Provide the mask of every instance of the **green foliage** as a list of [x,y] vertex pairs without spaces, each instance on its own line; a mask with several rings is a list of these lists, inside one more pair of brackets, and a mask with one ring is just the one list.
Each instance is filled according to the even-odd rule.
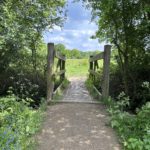
[[14,94],[10,96],[0,98],[0,138],[1,136],[0,145],[1,149],[6,150],[6,149],[17,150],[21,149],[23,150],[30,149],[28,148],[32,149],[29,145],[33,143],[33,139],[31,137],[31,135],[38,131],[39,128],[42,120],[42,112],[39,108],[39,110],[33,110],[33,109],[26,106],[26,101],[24,104],[24,100],[17,102],[17,98]]
[[43,31],[51,29],[56,25],[61,26],[64,20],[65,16],[64,5],[65,7],[65,0],[58,1],[36,0],[38,1],[29,0],[25,1],[7,0],[2,0],[0,3],[0,15],[1,13],[0,22],[0,82],[0,95],[3,96],[7,95],[7,91],[9,87],[13,87],[13,91],[20,101],[22,99],[28,101],[28,99],[33,99],[32,106],[38,106],[40,102],[41,97],[45,97],[46,93],[46,84],[45,80],[46,68],[46,57],[47,49],[46,44],[43,44],[42,39]]
[[116,102],[119,109],[123,112],[124,108],[128,106],[129,106],[129,96],[126,96],[124,92],[121,92],[118,97],[118,101]]
[[111,115],[111,126],[116,129],[118,133],[122,139],[123,144],[126,150],[148,150],[150,147],[150,140],[149,142],[150,134],[150,121],[149,117],[150,113],[150,104],[149,102],[145,105],[139,110],[138,110],[136,115],[133,115],[123,111],[119,108],[126,107],[128,104],[129,98],[124,96],[124,93],[122,98],[122,93],[120,98],[121,102],[121,104],[119,100],[117,103],[113,103],[111,99],[107,102],[109,104],[109,108],[108,110]]
[[[119,67],[118,69],[120,73],[116,73],[116,75],[120,74],[118,82],[119,82],[121,76],[121,82],[117,84],[116,83],[117,89],[121,88],[120,93],[123,89],[126,94],[130,96],[132,104],[133,109],[139,107],[143,104],[145,104],[144,99],[140,96],[143,91],[141,88],[141,83],[145,81],[150,81],[150,50],[149,52],[150,47],[149,42],[150,42],[149,33],[150,24],[149,23],[150,16],[149,1],[145,0],[132,1],[130,0],[83,0],[87,5],[88,7],[92,8],[92,16],[94,20],[94,17],[98,26],[98,30],[93,38],[98,38],[100,42],[103,41],[109,41],[117,51],[115,57],[117,61]],[[149,97],[147,97],[145,101],[148,101]]]
[[[131,81],[133,80],[128,79],[130,92],[129,90],[129,92],[128,95],[130,99],[129,103],[131,104],[126,107],[130,110],[130,111],[135,112],[136,108],[138,108],[143,107],[141,106],[147,103],[145,102],[148,102],[150,98],[150,93],[149,88],[147,88],[149,85],[149,76],[150,72],[149,71],[148,66],[142,64],[140,67],[135,66],[135,68],[132,68],[132,70],[131,74],[134,74],[135,78],[134,80],[135,82],[135,84]],[[125,91],[122,75],[119,65],[116,63],[115,58],[113,59],[112,57],[112,60],[110,64],[110,77],[109,92],[110,96],[117,100],[117,96],[121,91]],[[102,64],[99,64],[100,68],[97,71],[99,74],[95,76],[95,79],[92,79],[93,83],[100,92],[101,92],[101,90],[102,76],[103,71],[102,70]],[[134,90],[135,86],[136,83],[136,90]],[[137,78],[138,80],[135,81]]]
[[[118,97],[116,101],[110,98],[106,100],[103,100],[103,101],[108,107],[108,109],[107,109],[111,117],[111,125],[117,132],[121,138],[121,140],[125,150],[149,150],[150,148],[150,118],[149,120],[150,112],[150,102],[148,102],[144,105],[143,105],[141,109],[137,109],[136,114],[132,114],[128,112],[124,111],[129,104],[130,100],[128,96],[126,96],[124,92],[121,92]],[[86,85],[92,96],[94,96],[96,99],[96,94],[94,90],[93,89],[93,81],[89,79],[86,81]],[[147,87],[148,90],[149,88],[149,83],[146,82],[142,84],[144,85],[142,86]]]
[[59,51],[60,52],[66,56],[68,60],[69,59],[88,59],[90,55],[94,55],[100,52],[101,51],[95,50],[97,51],[85,51],[85,52],[75,49],[69,50],[71,49],[66,49],[65,45],[61,44],[56,44],[55,46],[55,50]]
[[[12,87],[12,90],[14,94],[18,97],[17,100],[17,101],[21,101],[23,99],[27,101],[28,103],[30,100],[30,106],[35,107],[39,106],[41,102],[41,99],[46,96],[46,80],[44,76],[45,75],[39,74],[35,74],[28,72],[29,73],[25,72],[27,70],[24,70],[25,73],[22,72],[18,74],[16,70],[10,70],[5,73],[7,74],[0,74],[1,79],[0,80],[0,86],[1,88],[0,93],[1,95],[5,95],[9,94],[7,92],[10,87]],[[32,102],[31,100],[32,98]]]
[[2,0],[0,6],[1,19],[0,20],[0,34],[1,32],[0,39],[0,61],[1,71],[7,69],[11,63],[19,57],[19,51],[21,50],[25,51],[30,52],[32,59],[33,66],[36,70],[36,54],[37,48],[41,40],[43,31],[46,29],[50,29],[51,28],[55,25],[61,25],[63,20],[62,13],[63,15],[63,7],[65,3],[65,0],[57,1],[49,1],[45,0],[41,1],[40,0],[36,1],[29,0],[25,1],[3,0]]

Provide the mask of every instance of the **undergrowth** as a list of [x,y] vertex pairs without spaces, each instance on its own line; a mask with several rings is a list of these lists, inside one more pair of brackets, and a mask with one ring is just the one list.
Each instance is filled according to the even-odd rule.
[[[101,100],[107,105],[108,109],[107,109],[111,117],[111,126],[116,130],[118,134],[121,138],[121,141],[125,150],[149,150],[150,148],[150,118],[149,120],[150,112],[150,102],[148,102],[139,109],[136,110],[136,114],[132,114],[128,112],[125,111],[129,104],[130,100],[128,96],[126,96],[124,92],[121,92],[117,98],[117,100],[114,100],[110,98],[106,100]],[[87,88],[90,89],[90,93],[93,95],[95,95],[95,94],[92,90],[92,84],[89,79],[88,81],[87,79],[86,84]],[[146,88],[150,89],[150,87],[148,86],[146,86],[150,84],[146,84],[145,89]],[[145,84],[144,82],[142,86],[144,86]]]
[[39,130],[42,119],[43,113],[43,106],[40,107],[40,109],[36,110],[32,108],[30,108],[26,102],[26,101],[23,100],[19,102],[16,101],[17,97],[14,95],[12,94],[6,97],[1,97],[0,100],[0,149],[3,150],[22,150],[33,149],[34,142],[32,136],[34,134]]

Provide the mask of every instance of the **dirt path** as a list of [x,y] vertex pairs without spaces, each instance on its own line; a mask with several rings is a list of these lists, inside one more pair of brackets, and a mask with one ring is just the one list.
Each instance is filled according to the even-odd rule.
[[[121,149],[117,138],[113,130],[107,125],[109,118],[106,112],[106,108],[101,104],[78,103],[61,103],[51,106],[49,106],[46,115],[46,121],[44,122],[42,131],[36,136],[36,140],[37,140],[39,144],[37,149],[40,150],[119,150]],[[84,86],[84,79],[71,79],[72,83],[65,95],[63,100],[67,99],[68,100],[75,101],[80,99],[80,101],[92,101],[92,99],[87,92]]]

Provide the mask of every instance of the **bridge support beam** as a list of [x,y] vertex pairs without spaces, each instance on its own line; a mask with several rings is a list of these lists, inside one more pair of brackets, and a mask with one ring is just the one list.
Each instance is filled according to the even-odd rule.
[[54,87],[53,74],[54,57],[55,53],[54,48],[54,43],[48,43],[47,46],[47,70],[46,74],[47,82],[47,102],[51,101],[52,100],[52,96]]
[[104,55],[103,60],[104,58],[103,65],[103,74],[102,89],[102,97],[103,99],[107,99],[109,96],[109,77],[110,67],[110,63],[111,49],[111,45],[105,45],[104,48]]

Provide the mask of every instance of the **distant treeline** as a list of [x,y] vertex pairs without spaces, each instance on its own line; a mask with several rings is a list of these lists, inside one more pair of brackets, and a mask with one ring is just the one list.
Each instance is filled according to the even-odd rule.
[[83,52],[83,51],[77,49],[73,49],[71,50],[66,48],[65,45],[61,44],[56,44],[55,46],[55,50],[59,51],[63,54],[67,56],[66,57],[69,59],[84,59],[89,58],[90,55],[94,55],[95,54],[100,53],[100,50],[91,51],[87,51]]

